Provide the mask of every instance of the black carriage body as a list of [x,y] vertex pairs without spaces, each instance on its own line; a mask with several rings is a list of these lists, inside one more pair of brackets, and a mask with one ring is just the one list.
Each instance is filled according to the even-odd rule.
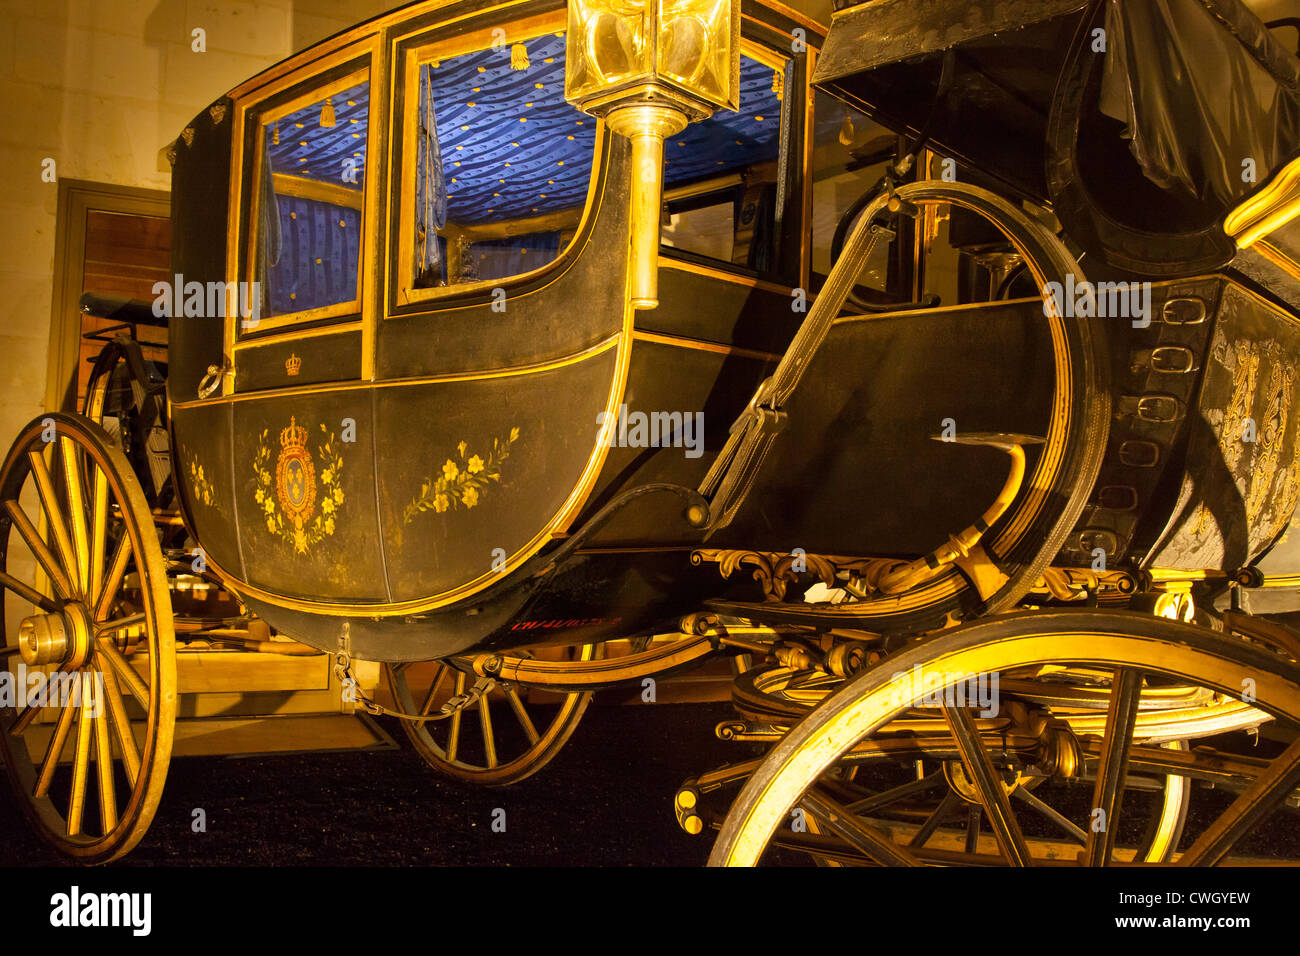
[[[475,646],[514,646],[546,640],[574,642],[621,635],[687,612],[724,583],[687,560],[701,536],[684,521],[682,500],[670,495],[629,508],[636,531],[617,521],[542,582],[534,578],[537,559],[561,544],[620,492],[653,479],[698,485],[729,424],[784,348],[803,317],[790,308],[790,289],[801,286],[800,231],[805,185],[802,161],[776,169],[787,228],[764,239],[764,273],[685,255],[663,261],[660,309],[634,314],[627,302],[629,144],[597,127],[582,217],[549,264],[517,276],[428,291],[392,278],[407,262],[402,183],[414,130],[399,122],[419,89],[402,78],[414,53],[432,44],[460,51],[498,27],[531,47],[564,29],[564,4],[544,0],[526,6],[424,2],[358,27],[251,80],[196,118],[175,147],[173,206],[177,283],[242,282],[259,275],[250,224],[259,214],[259,151],[266,149],[256,117],[288,110],[305,97],[364,75],[370,90],[359,283],[355,303],[250,326],[230,317],[174,316],[169,391],[174,453],[188,523],[211,563],[249,605],[279,629],[309,644],[384,660],[437,658]],[[802,157],[806,54],[788,55],[796,27],[815,50],[817,29],[778,10],[746,5],[745,43],[764,62],[780,63],[791,82],[781,137],[788,155]],[[607,417],[615,430],[649,412],[677,413],[657,448],[611,446],[600,427]],[[691,452],[675,423],[703,411],[709,432],[703,446]],[[215,395],[198,394],[211,367],[220,368]],[[286,487],[298,495],[299,523],[285,513]]]
[[[1022,566],[1042,544],[1042,528],[1078,480],[1062,471],[1064,437],[1080,407],[1065,366],[1099,359],[1108,366],[1113,418],[1101,476],[1058,561],[1087,567],[1101,548],[1111,565],[1232,570],[1259,556],[1289,519],[1300,483],[1291,390],[1300,329],[1288,307],[1234,270],[1154,278],[1149,325],[1097,318],[1083,339],[1051,325],[1038,298],[839,318],[796,394],[762,476],[732,525],[707,539],[684,520],[682,498],[660,492],[635,499],[592,535],[583,530],[595,514],[628,490],[664,482],[695,489],[757,386],[771,372],[805,316],[793,304],[814,287],[809,246],[813,117],[808,72],[819,34],[780,7],[745,4],[744,38],[750,52],[780,71],[780,159],[765,181],[739,183],[737,209],[770,208],[747,268],[667,251],[660,257],[660,307],[634,313],[627,304],[629,146],[597,129],[586,205],[547,265],[506,279],[430,289],[409,282],[413,227],[411,181],[425,174],[410,114],[428,43],[456,55],[498,27],[530,38],[563,29],[562,5],[545,0],[526,7],[420,3],[331,40],[248,82],[199,117],[177,145],[174,181],[175,272],[198,282],[243,282],[266,265],[250,248],[259,206],[258,168],[283,130],[255,118],[278,116],[292,138],[293,109],[368,76],[371,106],[360,224],[362,264],[354,301],[243,330],[237,319],[173,318],[169,391],[176,465],[187,521],[212,563],[251,607],[282,631],[315,646],[380,660],[426,659],[476,649],[607,639],[666,623],[715,596],[755,596],[753,583],[689,564],[695,548],[913,557],[930,550],[988,506],[1007,474],[1000,452],[931,441],[951,417],[963,431],[1016,431],[1049,437],[1042,450],[1031,449],[1025,502],[989,531],[995,562]],[[961,37],[921,29],[946,6],[931,3],[892,59],[886,49],[870,64],[842,59],[855,19],[837,20],[823,59],[844,66],[826,86],[889,127],[914,135],[939,50],[1001,31],[1017,4],[1000,3],[1002,19],[966,23]],[[881,604],[881,629],[935,626],[949,613],[981,613],[973,585],[953,568],[922,590]],[[1019,148],[981,157],[940,123],[933,145],[1030,198],[1049,199],[1041,172],[1022,166]],[[1046,139],[1045,118],[989,95],[977,126]],[[1077,31],[1085,4],[1058,2],[1022,19],[1035,44]],[[705,431],[698,458],[667,437],[699,414]],[[878,89],[918,88],[911,97],[872,102],[876,70],[909,58]],[[619,439],[658,414],[662,448]],[[1247,417],[1259,424],[1261,442],[1241,447],[1230,435]],[[582,544],[553,568],[545,559],[577,534]],[[1040,79],[1018,78],[1026,97],[1051,98]],[[198,397],[209,365],[221,370],[216,394]],[[922,291],[920,268],[899,283]]]
[[[1112,567],[1232,571],[1256,562],[1286,530],[1300,493],[1294,369],[1300,356],[1300,322],[1293,222],[1248,248],[1238,248],[1225,231],[1225,216],[1288,174],[1299,151],[1300,63],[1240,0],[1212,0],[1166,5],[1136,0],[974,0],[957,4],[936,0],[837,0],[835,22],[818,62],[813,82],[914,143],[921,136],[944,160],[930,163],[931,173],[980,182],[1052,209],[1071,248],[1082,250],[1080,280],[1091,279],[1103,309],[1108,289],[1149,297],[1148,321],[1115,314],[1101,320],[1108,343],[1113,415],[1105,461],[1087,507],[1057,559],[1065,566],[1087,566],[1102,552]],[[1118,93],[1130,97],[1127,123],[1105,99]],[[1237,154],[1252,158],[1251,176],[1236,164]],[[985,237],[967,224],[969,245]],[[1190,177],[1198,192],[1191,196],[1180,178]]]

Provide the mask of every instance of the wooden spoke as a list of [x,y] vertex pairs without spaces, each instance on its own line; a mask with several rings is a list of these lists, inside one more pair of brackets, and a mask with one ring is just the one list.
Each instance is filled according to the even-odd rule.
[[59,609],[59,604],[50,598],[43,595],[33,587],[22,582],[6,572],[0,570],[0,585],[14,592],[27,601],[50,613],[56,613]]
[[[44,707],[35,703],[27,703],[8,730],[11,735],[18,736],[24,733],[34,719]],[[60,675],[67,673],[70,668],[70,664],[65,662],[56,673]]]
[[1097,769],[1091,812],[1098,817],[1101,827],[1091,826],[1083,854],[1083,862],[1090,866],[1110,865],[1118,829],[1117,822],[1141,696],[1142,673],[1132,668],[1117,668],[1113,675],[1104,742]]
[[[459,709],[450,718],[451,726],[449,732],[449,738],[446,752],[448,762],[455,762],[459,742],[463,709]],[[454,695],[458,696],[464,693],[466,678],[464,671],[458,671],[454,687]]]
[[139,753],[125,709],[120,687],[111,667],[102,670],[103,689],[110,722],[117,737],[129,783],[133,789],[139,774],[141,761]]
[[79,459],[79,449],[70,437],[61,436],[59,442],[63,464],[68,508],[71,518],[72,541],[76,563],[74,579],[79,583],[82,593],[88,593],[89,583],[89,537],[88,533],[82,471]]
[[1027,845],[1004,788],[980,739],[970,708],[945,706],[942,712],[957,744],[963,766],[967,775],[975,787],[998,844],[1009,863],[1014,866],[1028,866],[1032,862]]
[[147,615],[143,612],[98,623],[93,627],[97,636],[117,631],[147,622]]
[[88,769],[91,741],[95,729],[90,709],[86,704],[86,691],[83,674],[82,702],[79,708],[76,748],[73,766],[72,781],[67,820],[67,832],[69,836],[82,834],[82,824],[88,779]]
[[16,500],[5,501],[5,509],[12,519],[13,524],[64,601],[73,599],[74,592],[69,578],[59,561],[39,533],[29,517]]
[[132,554],[129,535],[123,534],[115,549],[107,575],[103,582],[102,589],[94,605],[94,616],[96,620],[103,620],[111,610],[113,601],[125,577],[126,570]]
[[928,791],[945,782],[943,772],[940,770],[920,779],[912,781],[871,796],[856,801],[846,806],[849,811],[858,815],[867,815],[902,799]]
[[61,710],[55,729],[47,748],[33,792],[34,797],[42,797],[47,794],[61,755],[76,715],[76,708],[66,705]]
[[103,470],[92,465],[94,476],[93,494],[91,510],[91,528],[88,570],[89,579],[87,593],[87,603],[93,607],[97,602],[104,571],[104,556],[106,544],[109,496],[107,475]]
[[1019,787],[1012,793],[1015,797],[1028,805],[1076,839],[1081,844],[1087,844],[1087,835],[1085,831],[1024,787]]
[[448,665],[439,662],[435,679],[431,682],[429,690],[418,712],[419,716],[427,716],[430,712],[439,691],[449,671]]
[[495,768],[498,764],[494,735],[490,713],[489,696],[491,692],[484,692],[478,702],[481,728],[483,737],[487,764],[488,768]]
[[[51,413],[30,423],[0,467],[0,501],[7,539],[0,538],[0,584],[49,613],[62,612],[70,637],[67,658],[48,682],[41,707],[23,700],[7,706],[0,734],[0,759],[25,804],[26,814],[45,839],[75,861],[100,864],[123,856],[142,840],[158,808],[170,760],[176,712],[175,625],[167,584],[167,568],[147,498],[122,450],[102,430],[81,416]],[[23,539],[53,598],[17,579],[7,557]],[[26,740],[43,714],[56,718],[45,730],[52,732],[39,761]],[[57,699],[50,690],[56,676],[71,683],[76,703]],[[39,504],[24,511],[22,493],[34,484]],[[63,796],[63,757],[70,758],[70,786]],[[87,802],[98,807],[98,823],[87,823]],[[57,425],[57,441],[44,442],[52,418]],[[132,716],[143,723],[143,738],[134,736]],[[84,645],[84,626],[91,628],[89,650]],[[18,648],[0,648],[7,662]]]
[[970,805],[968,807],[964,849],[966,854],[973,855],[977,853],[979,838],[983,815],[983,809],[977,805]]
[[866,826],[843,806],[830,797],[823,787],[817,785],[804,796],[802,802],[807,811],[832,832],[864,854],[880,863],[887,865],[920,866],[920,861],[905,848]]
[[[480,785],[503,785],[524,779],[545,765],[571,735],[591,696],[589,692],[570,691],[561,696],[558,710],[545,726],[535,723],[514,680],[488,683],[489,689],[439,722],[403,721],[401,726],[419,754],[434,770],[459,780]],[[443,661],[421,698],[415,695],[409,668],[387,664],[383,670],[394,700],[403,713],[426,717],[436,712],[441,696],[449,692],[452,700],[468,697],[467,687],[477,684],[474,674],[450,661]],[[528,742],[521,747],[519,737],[513,732],[498,736],[501,708],[493,715],[499,689]],[[484,748],[463,753],[462,734],[475,706]],[[591,646],[584,647],[582,661],[590,660]],[[517,659],[533,660],[532,655],[522,653]],[[448,675],[454,676],[454,683],[446,686]]]
[[64,519],[44,455],[40,452],[33,450],[27,454],[47,523],[53,536],[68,579],[73,582],[79,582],[78,567],[70,533]]
[[104,686],[100,673],[88,674],[86,683],[94,688],[93,706],[96,747],[96,765],[102,833],[106,835],[116,827],[118,820],[114,779],[112,749],[110,737],[108,710],[104,697]]
[[918,849],[923,848],[925,844],[942,823],[963,801],[955,792],[949,790],[944,796],[936,808],[930,815],[915,834],[909,844],[910,847]]
[[531,746],[539,742],[540,736],[528,713],[516,688],[512,686],[504,688],[511,707],[526,735]]
[[[971,802],[964,850],[950,799],[946,816],[935,798],[906,830],[908,840],[924,831],[909,851],[925,863],[976,865],[1027,859],[1026,842],[1044,865],[1158,863],[1174,858],[1183,865],[1235,864],[1255,840],[1272,863],[1297,857],[1286,843],[1282,804],[1291,804],[1300,789],[1300,663],[1210,628],[1146,614],[1088,609],[1048,609],[989,618],[937,634],[889,659],[889,668],[863,670],[801,718],[747,777],[719,829],[711,865],[757,866],[767,848],[789,843],[788,810],[819,790],[837,770],[918,755],[958,754],[965,780],[955,777],[956,763],[946,766],[953,793]],[[977,736],[974,715],[968,708],[942,708],[951,742],[900,693],[911,668],[941,668],[946,674],[1002,674],[1036,707],[1049,708],[1064,737],[1033,753],[1019,741]],[[1002,748],[1035,762],[1040,771],[1090,779],[1084,798],[1093,797],[1089,822],[1054,810],[1054,783],[1021,775],[1011,788],[999,763]],[[1243,731],[1270,720],[1278,756],[1266,759],[1185,747],[1184,741]],[[1187,784],[1204,780],[1234,794],[1225,812],[1206,818],[1187,813]],[[1131,819],[1138,806],[1123,806],[1124,792],[1151,789],[1150,820]],[[806,853],[831,858],[826,841],[800,838]],[[1255,687],[1259,700],[1232,700],[1230,687]],[[1035,825],[1033,840],[1027,842],[1010,807]],[[699,791],[724,778],[717,772],[690,781]],[[1185,824],[1192,837],[1184,854],[1174,853]],[[1176,750],[1134,740],[1179,740]],[[1088,699],[1106,700],[1105,712],[1078,705]],[[980,832],[987,814],[994,840]],[[1021,681],[1040,683],[1041,690],[1022,689]],[[1143,675],[1161,675],[1144,690]],[[1112,677],[1104,690],[1093,676]],[[1266,850],[1260,837],[1277,835]]]
[[1203,866],[1219,864],[1238,841],[1264,820],[1300,785],[1300,739],[1296,739],[1280,755],[1271,762],[1266,770],[1256,777],[1213,824],[1200,835],[1178,862],[1185,866]]
[[97,638],[95,642],[97,651],[105,657],[126,685],[127,688],[145,710],[148,711],[150,704],[149,688],[142,678],[110,640]]

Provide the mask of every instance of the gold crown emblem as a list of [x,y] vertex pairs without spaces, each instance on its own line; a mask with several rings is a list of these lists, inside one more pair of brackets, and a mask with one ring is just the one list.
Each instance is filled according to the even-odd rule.
[[297,376],[301,370],[302,364],[302,359],[291,353],[291,356],[286,360],[285,365],[286,371],[289,376]]
[[280,442],[283,449],[288,450],[298,448],[305,449],[308,436],[307,430],[300,426],[296,426],[296,417],[291,416],[291,425],[280,432]]

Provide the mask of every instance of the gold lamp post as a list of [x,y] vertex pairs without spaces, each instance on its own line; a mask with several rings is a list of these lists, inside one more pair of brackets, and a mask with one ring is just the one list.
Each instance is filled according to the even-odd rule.
[[569,0],[566,42],[566,99],[584,112],[603,118],[614,132],[631,140],[633,149],[631,208],[631,300],[635,309],[657,308],[657,264],[662,196],[664,139],[681,131],[690,122],[706,119],[717,108],[738,109],[740,0]]

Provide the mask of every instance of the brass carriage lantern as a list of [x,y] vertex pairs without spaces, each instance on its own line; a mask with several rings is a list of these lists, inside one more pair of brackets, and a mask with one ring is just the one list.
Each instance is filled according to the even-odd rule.
[[663,142],[690,123],[707,118],[717,108],[736,110],[739,104],[740,0],[569,0],[566,42],[565,99],[584,112],[603,118],[614,132],[631,139],[633,150],[631,197],[631,301],[635,309],[657,308],[657,268],[663,176]]

